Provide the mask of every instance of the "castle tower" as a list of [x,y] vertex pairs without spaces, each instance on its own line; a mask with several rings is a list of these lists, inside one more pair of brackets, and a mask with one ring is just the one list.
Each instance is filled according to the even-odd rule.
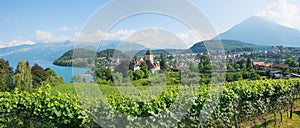
[[154,57],[153,53],[149,48],[145,55],[145,59],[146,63],[148,63],[152,65],[154,64]]

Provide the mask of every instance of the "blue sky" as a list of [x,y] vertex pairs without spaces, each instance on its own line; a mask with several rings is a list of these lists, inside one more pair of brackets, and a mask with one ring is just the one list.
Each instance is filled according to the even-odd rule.
[[[61,42],[65,40],[75,40],[81,29],[96,10],[108,3],[110,0],[25,0],[2,0],[0,6],[0,47],[6,47],[24,44],[33,44],[37,42],[51,43],[52,42]],[[298,8],[300,5],[300,1],[292,0],[245,0],[241,1],[235,0],[189,0],[206,15],[218,33],[224,32],[236,24],[253,15],[257,15],[289,27],[300,29],[300,16]],[[141,29],[155,27],[165,29],[169,29],[178,36],[191,43],[195,43],[197,40],[192,37],[188,29],[183,25],[167,17],[163,17],[158,15],[141,15],[139,16],[131,17],[117,25],[117,27],[110,32],[108,39],[121,39],[121,36],[128,36]],[[176,6],[181,6],[174,3],[172,3]],[[92,38],[92,35],[87,36]]]

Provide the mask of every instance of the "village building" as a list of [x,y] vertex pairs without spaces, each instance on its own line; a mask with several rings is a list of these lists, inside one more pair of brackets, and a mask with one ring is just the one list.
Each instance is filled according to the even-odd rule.
[[287,64],[272,64],[271,67],[274,68],[279,69],[281,67],[289,67],[289,65]]
[[130,66],[133,71],[138,70],[140,70],[140,66],[142,62],[145,62],[147,65],[148,69],[151,73],[155,73],[153,72],[160,70],[160,66],[158,62],[154,62],[154,55],[153,53],[149,48],[144,57],[145,58],[140,58],[140,59],[137,57],[135,57],[133,62],[130,65]]
[[266,66],[265,62],[252,62],[253,67],[256,69],[261,69],[261,70],[265,68]]

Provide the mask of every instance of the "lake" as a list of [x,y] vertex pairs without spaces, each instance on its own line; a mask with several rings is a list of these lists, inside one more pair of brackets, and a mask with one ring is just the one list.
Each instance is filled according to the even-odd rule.
[[[30,65],[33,66],[35,64],[37,64],[41,66],[45,69],[45,68],[49,68],[55,71],[57,75],[63,77],[65,82],[71,82],[71,79],[73,75],[78,74],[82,76],[82,77],[87,79],[87,81],[91,81],[92,80],[92,76],[88,76],[84,75],[84,73],[92,69],[88,68],[84,68],[72,67],[67,67],[57,66],[52,64],[52,61],[38,60],[34,61],[29,61]],[[16,68],[19,61],[9,61],[10,66],[14,68],[14,72]]]

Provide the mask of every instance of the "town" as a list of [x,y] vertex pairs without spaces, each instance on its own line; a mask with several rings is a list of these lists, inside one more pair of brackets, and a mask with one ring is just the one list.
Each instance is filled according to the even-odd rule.
[[[267,50],[249,50],[245,51],[241,50],[237,50],[225,51],[226,55],[210,56],[206,52],[197,53],[175,54],[154,54],[156,50],[151,51],[150,49],[147,50],[144,56],[135,56],[130,59],[130,62],[126,63],[128,65],[128,69],[125,65],[125,70],[131,69],[134,72],[141,69],[141,65],[143,61],[147,65],[148,69],[152,74],[156,71],[162,70],[170,72],[187,71],[196,71],[201,73],[205,73],[215,71],[218,65],[218,70],[227,72],[227,81],[235,81],[243,79],[287,79],[291,77],[300,77],[299,73],[300,71],[299,65],[300,61],[300,48],[276,46],[274,46]],[[100,57],[98,62],[101,62],[100,66],[104,66],[114,71],[122,61],[128,60],[128,58],[124,59],[120,59],[119,57]],[[220,60],[225,59],[227,64],[216,65],[212,64],[212,59],[216,60]],[[166,67],[161,68],[161,65],[166,65]]]

